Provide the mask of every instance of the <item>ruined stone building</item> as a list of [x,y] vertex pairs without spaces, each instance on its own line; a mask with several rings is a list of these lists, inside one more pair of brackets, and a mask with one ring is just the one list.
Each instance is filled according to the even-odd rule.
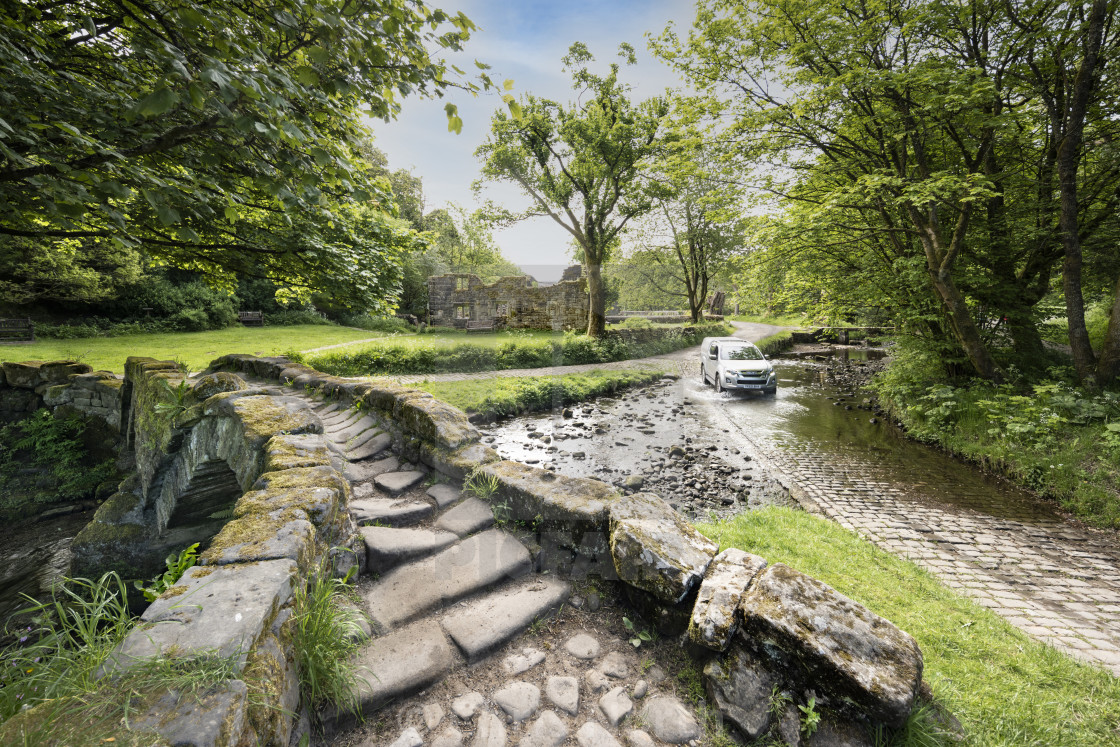
[[559,282],[551,285],[542,285],[529,276],[503,277],[488,286],[475,274],[449,274],[429,277],[429,324],[465,328],[469,322],[493,322],[495,328],[564,330],[581,328],[587,325],[589,302],[586,280],[582,278],[579,265],[567,269]]

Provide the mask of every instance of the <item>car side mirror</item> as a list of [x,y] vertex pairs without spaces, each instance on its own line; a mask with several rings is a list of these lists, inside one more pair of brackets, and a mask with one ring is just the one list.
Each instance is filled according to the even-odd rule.
[[709,356],[709,360],[716,360],[718,357],[718,355],[709,353],[708,358]]

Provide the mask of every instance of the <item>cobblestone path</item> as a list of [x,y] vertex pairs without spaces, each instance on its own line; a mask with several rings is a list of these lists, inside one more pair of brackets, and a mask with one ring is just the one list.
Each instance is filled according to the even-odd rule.
[[[1018,491],[1008,489],[1008,503],[991,506],[991,486],[980,486],[987,479],[977,473],[974,485],[954,484],[951,505],[931,487],[940,476],[925,473],[918,467],[904,475],[854,451],[828,450],[783,435],[780,444],[746,428],[734,429],[751,444],[757,460],[808,510],[828,518],[890,552],[909,559],[935,574],[941,581],[997,613],[1028,634],[1078,658],[1098,664],[1120,676],[1120,551],[1116,533],[1081,528],[1063,520],[1042,504],[1020,499]],[[712,410],[719,419],[718,404]]]

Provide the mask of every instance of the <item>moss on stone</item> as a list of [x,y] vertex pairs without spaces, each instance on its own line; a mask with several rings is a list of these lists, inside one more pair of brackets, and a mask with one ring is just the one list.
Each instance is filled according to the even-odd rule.
[[161,594],[161,598],[171,598],[179,596],[186,592],[188,590],[187,586],[176,585],[169,588]]
[[[93,521],[108,525],[119,525],[125,523],[140,524],[142,521],[143,497],[130,491],[121,491],[115,493],[105,500],[94,514]],[[136,519],[133,521],[126,521],[126,519]]]
[[303,467],[330,466],[330,454],[322,437],[317,434],[303,434],[299,435],[280,435],[272,437],[264,448],[265,454],[263,472],[271,472]]

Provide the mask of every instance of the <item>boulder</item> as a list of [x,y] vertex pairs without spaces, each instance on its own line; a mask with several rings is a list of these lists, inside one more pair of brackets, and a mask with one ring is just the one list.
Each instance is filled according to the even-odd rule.
[[690,640],[698,645],[720,651],[725,650],[730,644],[733,635],[738,626],[740,613],[738,609],[742,596],[752,581],[766,567],[766,560],[760,557],[735,548],[728,548],[715,557],[704,575],[692,613],[688,631]]
[[237,375],[226,372],[217,372],[202,377],[196,381],[192,388],[192,392],[197,401],[201,402],[216,394],[224,392],[239,391],[249,388],[246,382]]
[[743,614],[742,632],[747,640],[769,642],[798,660],[806,674],[820,689],[834,696],[838,701],[851,703],[865,715],[892,728],[901,727],[912,709],[921,681],[923,662],[921,651],[913,638],[885,619],[819,581],[779,563],[765,569],[744,595],[740,607]]
[[665,601],[675,603],[683,601],[699,582],[718,548],[717,544],[700,534],[669,505],[653,494],[639,493],[615,500],[610,507],[610,547],[615,569],[620,579]]

